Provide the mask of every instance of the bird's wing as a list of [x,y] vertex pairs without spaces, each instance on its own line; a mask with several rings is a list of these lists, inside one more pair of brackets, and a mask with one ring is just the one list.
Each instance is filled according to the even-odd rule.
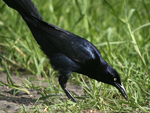
[[77,37],[77,36],[70,35],[68,34],[63,33],[58,37],[60,37],[59,39],[60,43],[59,41],[60,45],[59,46],[61,51],[67,56],[72,59],[78,62],[83,62],[85,61],[94,59],[95,57],[94,53],[92,48],[90,46],[88,41],[87,43],[87,41]]
[[[91,47],[90,45],[89,47],[89,42],[84,39],[78,37],[74,35],[65,32],[60,30],[61,29],[55,29],[50,26],[49,25],[49,29],[46,28],[46,31],[44,28],[40,28],[46,32],[47,36],[43,38],[45,38],[55,47],[68,57],[73,60],[77,62],[83,62],[94,59],[95,57],[93,50]],[[47,31],[48,29],[48,33]]]
[[[61,52],[71,59],[77,62],[84,62],[90,60],[94,60],[95,58],[95,52],[93,48],[95,46],[91,44],[91,43],[86,40],[71,33],[63,29],[51,24],[47,23],[36,18],[32,18],[28,18],[32,20],[33,19],[32,24],[39,28],[40,30],[40,35],[43,35],[43,38],[46,38],[47,42],[48,41]],[[38,31],[37,34],[38,36]]]

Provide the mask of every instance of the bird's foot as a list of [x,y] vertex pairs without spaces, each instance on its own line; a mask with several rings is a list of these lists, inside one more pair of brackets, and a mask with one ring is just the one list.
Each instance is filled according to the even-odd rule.
[[77,101],[75,99],[65,87],[64,90],[68,98],[72,100],[73,102],[77,103]]

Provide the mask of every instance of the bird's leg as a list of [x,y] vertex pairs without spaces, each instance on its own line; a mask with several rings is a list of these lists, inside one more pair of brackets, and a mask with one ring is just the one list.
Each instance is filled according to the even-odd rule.
[[72,72],[66,73],[62,72],[64,73],[60,72],[59,81],[59,83],[66,94],[68,98],[72,100],[73,102],[77,102],[75,99],[70,93],[66,87],[67,80],[68,80],[71,73]]

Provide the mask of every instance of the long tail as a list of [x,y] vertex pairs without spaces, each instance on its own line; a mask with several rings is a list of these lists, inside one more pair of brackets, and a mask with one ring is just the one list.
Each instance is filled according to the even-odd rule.
[[[3,0],[8,6],[18,11],[28,26],[32,33],[34,37],[40,46],[45,45],[41,43],[41,39],[43,39],[43,38],[40,33],[40,30],[39,29],[35,27],[34,23],[38,23],[36,22],[41,21],[43,22],[43,19],[39,12],[34,4],[31,0]],[[37,20],[33,20],[34,17]]]
[[[53,34],[53,35],[55,34],[59,35],[59,33],[55,31],[57,31],[57,29],[61,29],[56,26],[49,24],[49,25],[45,22],[44,21],[42,17],[38,11],[36,7],[32,1],[30,0],[3,0],[8,6],[18,11],[28,26],[32,33],[35,39],[40,46],[43,51],[49,58],[54,54],[59,52],[58,49],[56,49],[53,45],[51,41],[51,39],[53,39],[51,35]],[[50,34],[50,35],[46,35],[48,34],[47,32],[51,33]]]
[[39,12],[32,1],[30,0],[3,0],[8,6],[13,8],[14,9],[18,11],[23,18],[24,20],[25,17],[32,16],[40,20],[44,20],[43,19]]
[[34,4],[31,0],[3,0],[8,6],[18,11],[28,26],[32,33],[35,39],[40,46],[43,51],[47,56],[51,56],[54,53],[58,51],[47,41],[47,39],[43,33],[41,33],[41,29],[40,29],[34,25],[41,25],[37,23],[40,21],[40,22],[44,22],[42,17]]

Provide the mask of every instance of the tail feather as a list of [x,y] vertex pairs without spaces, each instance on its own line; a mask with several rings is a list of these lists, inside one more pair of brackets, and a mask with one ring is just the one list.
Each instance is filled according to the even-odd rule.
[[[55,45],[57,41],[56,36],[59,37],[59,36],[62,31],[68,33],[68,32],[54,25],[50,24],[47,23],[43,21],[43,19],[37,9],[34,4],[31,0],[3,0],[8,6],[18,11],[28,26],[32,33],[35,39],[40,46],[44,53],[51,59],[54,55],[59,53],[59,55],[62,54],[57,46],[55,46]],[[57,44],[61,45],[58,43],[57,43]]]
[[[45,53],[48,56],[50,56],[53,51],[53,54],[56,50],[57,51],[54,47],[50,46],[52,45],[47,42],[49,41],[46,41],[46,39],[43,34],[42,34],[40,29],[35,26],[37,24],[41,21],[43,22],[43,19],[39,12],[32,1],[30,0],[3,0],[8,6],[18,11],[28,26],[32,33],[34,37],[37,42],[41,47],[41,48]],[[47,49],[48,48],[50,49]]]
[[32,1],[30,0],[3,0],[8,6],[13,8],[14,9],[18,11],[23,18],[27,16],[28,18],[28,16],[32,16],[40,20],[44,20],[43,19],[39,12]]

